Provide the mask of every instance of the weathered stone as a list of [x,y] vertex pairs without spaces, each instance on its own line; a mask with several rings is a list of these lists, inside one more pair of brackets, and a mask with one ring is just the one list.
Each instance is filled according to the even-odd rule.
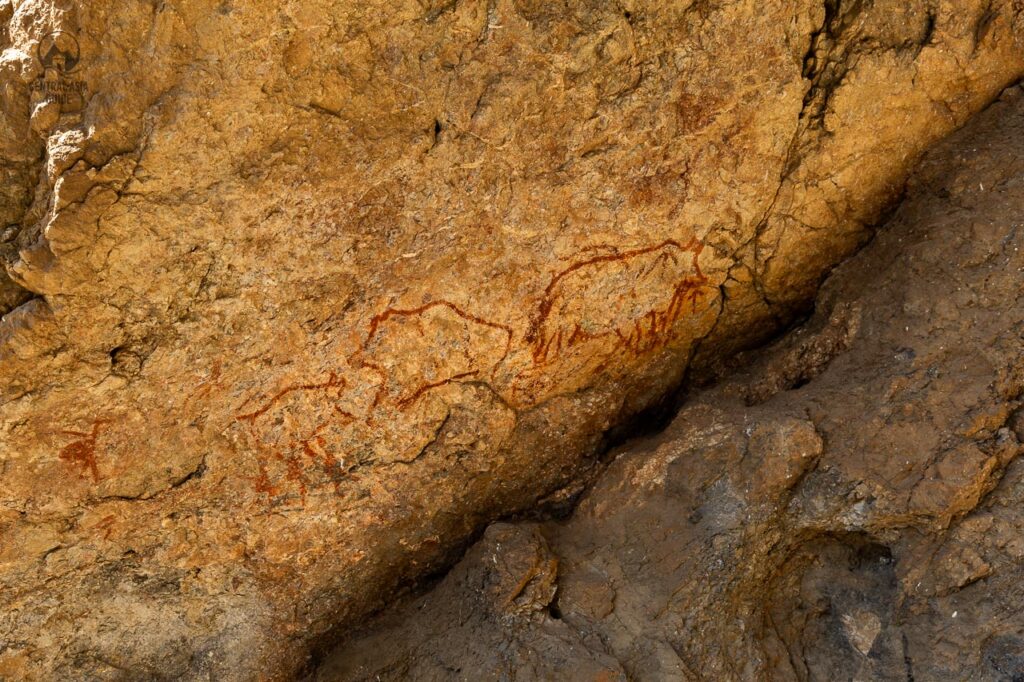
[[[332,653],[315,677],[319,680],[590,679],[843,680],[1011,680],[1024,676],[1024,598],[1021,591],[1024,525],[1024,446],[1011,428],[1024,400],[1024,279],[1024,89],[1017,87],[929,155],[912,181],[908,199],[874,241],[827,280],[810,321],[765,350],[753,354],[719,385],[694,393],[665,431],[623,448],[568,521],[493,526],[436,588],[391,609]],[[503,597],[530,589],[557,586],[546,608],[510,621],[499,614]],[[515,547],[527,541],[543,548],[558,574],[540,576]],[[516,588],[496,596],[479,588],[499,580]],[[802,360],[806,373],[792,371]]]
[[[660,398],[684,376],[773,333],[807,302],[824,273],[868,237],[920,153],[1024,74],[1021,6],[1015,1],[558,3],[511,0],[365,2],[213,0],[111,3],[0,0],[0,224],[7,277],[0,277],[0,438],[3,563],[0,669],[7,677],[286,677],[303,664],[309,644],[376,609],[401,581],[439,567],[484,523],[554,492],[592,464],[607,431]],[[990,470],[986,458],[967,448],[955,455],[980,482]],[[941,508],[950,491],[940,486],[914,498],[922,513]],[[763,481],[774,490],[805,463],[797,458]]]

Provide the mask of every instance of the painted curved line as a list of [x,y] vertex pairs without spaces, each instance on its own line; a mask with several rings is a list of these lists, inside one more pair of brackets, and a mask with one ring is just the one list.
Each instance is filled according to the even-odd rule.
[[471,371],[460,373],[440,381],[422,385],[410,396],[399,400],[397,404],[399,408],[404,408],[418,400],[423,394],[432,389],[447,385],[464,378],[479,374],[478,370]]
[[446,300],[437,300],[416,308],[406,309],[389,308],[371,318],[367,339],[361,347],[364,351],[377,332],[382,323],[395,316],[418,316],[435,307],[445,307],[464,319],[485,326],[502,331],[506,334],[506,346],[503,356],[498,362],[505,359],[510,351],[514,332],[509,326],[493,322],[467,312],[456,305]]
[[334,372],[330,372],[328,380],[322,383],[315,383],[294,385],[286,387],[277,393],[260,408],[251,413],[236,416],[235,419],[239,421],[247,421],[251,424],[254,424],[256,420],[267,412],[278,402],[287,395],[296,391],[306,391],[333,388],[344,388],[347,384],[344,378],[339,376]]

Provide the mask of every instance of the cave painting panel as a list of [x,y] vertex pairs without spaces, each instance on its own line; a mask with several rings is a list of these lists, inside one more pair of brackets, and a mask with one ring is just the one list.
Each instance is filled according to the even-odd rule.
[[[386,307],[367,321],[364,340],[336,372],[284,385],[256,400],[247,401],[235,419],[245,425],[258,462],[251,481],[255,490],[272,498],[286,493],[304,499],[309,489],[330,483],[336,491],[355,466],[353,450],[375,451],[374,461],[401,460],[406,450],[416,450],[414,434],[429,431],[445,417],[445,406],[426,398],[447,387],[472,380],[491,384],[498,391],[511,388],[512,397],[526,404],[541,400],[551,388],[564,388],[567,381],[585,381],[617,352],[638,356],[662,347],[674,338],[678,321],[695,313],[713,288],[697,261],[704,246],[696,239],[684,242],[669,239],[646,247],[579,257],[551,277],[534,311],[526,334],[516,334],[511,327],[442,298],[416,306]],[[498,369],[504,365],[516,373],[511,386],[501,386]]]

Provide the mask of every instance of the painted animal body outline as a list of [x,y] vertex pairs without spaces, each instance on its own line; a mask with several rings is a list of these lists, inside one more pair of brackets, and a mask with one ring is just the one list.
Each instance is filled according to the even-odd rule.
[[239,421],[247,421],[251,423],[267,412],[282,399],[293,392],[300,391],[325,390],[331,388],[343,388],[347,386],[347,381],[332,371],[326,381],[322,383],[293,384],[282,389],[264,403],[262,407],[253,412],[236,416],[235,419]]
[[[364,355],[383,324],[393,317],[418,317],[435,308],[440,307],[446,308],[467,322],[487,327],[501,332],[506,336],[505,345],[500,357],[491,366],[490,371],[500,365],[510,354],[515,334],[510,326],[494,322],[468,312],[452,302],[445,299],[437,299],[417,307],[409,308],[388,307],[372,317],[368,326],[367,336],[356,355]],[[429,391],[469,377],[481,375],[481,369],[472,369],[432,382],[423,382],[410,391],[403,392],[393,401],[396,408],[402,410],[412,405]],[[383,381],[373,404],[374,409],[382,402],[390,378],[387,371],[377,363],[360,358],[358,362],[362,366],[373,369],[382,375]]]
[[[279,491],[270,478],[268,465],[272,458],[285,466],[284,478],[297,484],[300,497],[305,500],[307,489],[307,478],[305,470],[295,452],[300,449],[315,465],[320,458],[319,466],[334,485],[335,491],[339,491],[341,477],[345,475],[343,463],[326,448],[326,439],[320,434],[330,423],[321,421],[306,438],[291,439],[282,445],[272,447],[264,443],[257,431],[256,422],[269,412],[285,398],[296,392],[326,391],[332,389],[343,389],[348,386],[348,382],[332,370],[325,381],[290,384],[279,390],[254,411],[234,416],[236,421],[247,423],[249,434],[256,447],[258,474],[251,478],[256,493],[265,493],[272,498],[277,496]],[[349,422],[357,420],[355,416],[336,405],[332,404],[333,411]]]
[[[615,253],[593,256],[575,262],[553,275],[537,308],[537,312],[524,338],[530,349],[534,365],[545,365],[564,351],[584,342],[614,336],[616,347],[623,347],[638,355],[667,342],[669,329],[682,317],[687,302],[691,303],[694,313],[701,289],[710,281],[700,268],[698,259],[704,247],[701,241],[694,237],[684,244],[674,239],[667,239],[657,244]],[[667,306],[660,310],[656,307],[633,319],[627,330],[620,326],[596,332],[584,330],[578,320],[573,322],[571,330],[567,331],[557,328],[553,331],[547,329],[556,303],[562,296],[558,286],[575,274],[589,267],[627,261],[670,248],[690,254],[692,272],[677,280]]]

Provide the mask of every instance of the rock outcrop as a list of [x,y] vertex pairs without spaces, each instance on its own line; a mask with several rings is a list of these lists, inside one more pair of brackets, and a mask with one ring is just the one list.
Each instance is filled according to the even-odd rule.
[[929,154],[911,182],[910,196],[873,242],[826,281],[811,320],[747,361],[719,384],[693,394],[665,432],[625,445],[570,518],[560,521],[495,524],[436,588],[389,611],[331,655],[315,677],[319,680],[762,680],[1012,680],[1024,678],[1024,464],[1024,215],[1024,89],[1014,88],[974,122]]
[[559,2],[472,0],[58,2],[54,0],[0,0],[0,258],[0,468],[0,676],[16,679],[286,678],[305,665],[308,647],[378,608],[401,582],[439,568],[487,522],[546,498],[566,499],[570,481],[593,465],[609,431],[660,399],[689,372],[711,376],[719,359],[772,335],[808,302],[825,272],[863,242],[897,197],[917,156],[1024,75],[1024,18],[1019,0]]

